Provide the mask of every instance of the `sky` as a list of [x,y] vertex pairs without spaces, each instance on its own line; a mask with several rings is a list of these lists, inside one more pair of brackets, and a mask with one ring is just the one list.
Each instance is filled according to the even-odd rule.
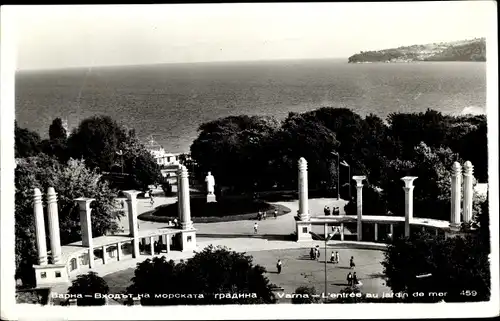
[[17,40],[16,51],[18,70],[37,69],[55,69],[72,67],[222,61],[327,58],[346,58],[360,51],[376,50],[407,45],[485,37],[493,27],[497,3],[490,1],[440,2],[375,3],[313,3],[249,4],[205,4],[94,6],[16,6],[9,9],[14,16],[15,25],[11,26]]

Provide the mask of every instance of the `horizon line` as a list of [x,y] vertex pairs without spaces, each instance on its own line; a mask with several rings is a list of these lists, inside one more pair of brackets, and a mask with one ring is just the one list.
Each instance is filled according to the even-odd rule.
[[143,66],[166,65],[174,65],[197,64],[213,64],[236,63],[268,62],[287,61],[296,61],[319,60],[338,60],[345,59],[347,64],[348,57],[318,57],[316,58],[278,58],[274,59],[238,60],[213,60],[203,61],[181,62],[162,62],[142,63],[120,64],[95,65],[79,66],[55,67],[42,68],[38,68],[16,69],[15,72],[46,71],[54,71],[76,69],[101,68],[112,67],[126,67]]

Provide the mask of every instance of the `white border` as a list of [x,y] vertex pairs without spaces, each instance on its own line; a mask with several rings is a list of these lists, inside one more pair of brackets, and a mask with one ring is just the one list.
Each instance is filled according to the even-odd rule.
[[336,319],[385,318],[389,319],[402,318],[450,318],[486,317],[498,315],[500,310],[499,301],[499,279],[498,226],[498,181],[498,65],[496,2],[489,1],[491,8],[491,33],[487,35],[487,103],[489,159],[489,182],[491,229],[491,264],[491,301],[486,303],[448,303],[428,305],[422,304],[398,304],[314,305],[310,306],[298,305],[273,305],[263,306],[240,306],[158,307],[154,308],[110,306],[90,308],[70,307],[42,307],[30,305],[16,305],[14,295],[15,286],[13,277],[14,267],[14,178],[13,172],[14,164],[13,148],[15,57],[16,46],[14,25],[16,12],[24,7],[5,6],[1,8],[1,132],[1,195],[1,294],[1,317],[9,320],[20,319],[34,320],[38,319],[93,320],[102,320],[105,315],[108,320],[133,320],[148,319],[152,320],[223,319]]

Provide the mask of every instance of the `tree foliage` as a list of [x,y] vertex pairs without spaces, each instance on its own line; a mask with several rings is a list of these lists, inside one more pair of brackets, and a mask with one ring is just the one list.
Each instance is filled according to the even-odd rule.
[[101,297],[97,298],[96,294],[104,295],[109,293],[109,288],[106,282],[102,277],[98,276],[95,272],[91,271],[86,274],[78,275],[77,279],[73,280],[71,285],[68,289],[68,294],[83,296],[83,297],[77,299],[77,305],[82,306],[100,306],[106,304],[105,299]]
[[[480,239],[475,235],[460,236],[445,238],[438,238],[425,234],[418,234],[409,238],[397,238],[389,246],[382,263],[387,280],[387,285],[395,292],[403,292],[408,293],[407,302],[437,302],[443,300],[447,302],[488,301],[490,296],[490,274],[488,253],[482,246]],[[424,296],[413,296],[417,292],[423,292]],[[447,293],[443,296],[435,295],[428,293]],[[424,276],[430,274],[430,276],[420,278],[416,276]]]
[[[172,260],[167,261],[165,257],[149,259],[137,265],[131,285],[126,291],[130,294],[149,294],[149,298],[145,296],[141,298],[142,305],[176,305],[241,304],[275,303],[276,299],[272,291],[272,286],[264,275],[266,269],[259,265],[253,265],[251,256],[231,251],[223,247],[215,247],[211,245],[204,249],[186,262],[176,263]],[[154,294],[170,294],[202,294],[202,298],[195,299],[191,298],[163,298]],[[215,295],[224,293],[237,294],[249,293],[254,293],[257,297],[241,298],[219,298]]]
[[19,127],[16,120],[15,125],[15,157],[17,158],[28,157],[37,155],[40,151],[40,147],[41,139],[37,133],[24,128]]
[[122,167],[124,172],[132,176],[128,188],[147,189],[148,185],[159,182],[161,174],[158,166],[152,156],[138,140],[133,130],[127,130],[111,118],[107,116],[93,116],[82,121],[77,129],[74,130],[68,140],[70,152],[73,158],[83,158],[86,164],[89,168],[98,170],[102,172],[109,172]]
[[[81,239],[81,233],[78,204],[73,200],[80,197],[87,197],[96,199],[91,203],[92,213],[92,232],[94,237],[117,231],[118,227],[117,221],[119,217],[125,215],[120,211],[115,210],[114,201],[117,193],[109,187],[108,183],[102,181],[100,175],[93,171],[86,168],[83,162],[71,159],[67,164],[61,164],[56,159],[42,154],[38,156],[21,159],[18,164],[15,171],[15,182],[16,192],[15,196],[16,266],[19,272],[28,270],[36,261],[37,256],[35,240],[35,231],[33,209],[33,198],[34,188],[39,188],[45,196],[48,187],[55,187],[58,199],[59,220],[61,244],[67,244]],[[29,277],[20,275],[28,281]]]
[[307,304],[318,303],[319,299],[318,295],[314,286],[309,287],[307,286],[300,286],[294,291],[295,296],[292,297],[292,303],[295,304]]

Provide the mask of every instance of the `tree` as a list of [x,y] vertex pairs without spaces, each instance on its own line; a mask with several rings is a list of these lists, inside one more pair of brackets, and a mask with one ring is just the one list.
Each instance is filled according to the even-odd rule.
[[68,294],[82,296],[84,297],[77,299],[77,305],[82,306],[97,306],[106,305],[106,300],[100,296],[105,295],[109,293],[109,288],[106,282],[102,277],[98,276],[95,272],[91,271],[86,274],[78,275],[77,279],[73,280],[72,285],[68,289]]
[[294,294],[295,294],[292,298],[292,303],[295,304],[303,304],[318,303],[319,301],[319,295],[317,295],[315,287],[311,286],[312,287],[302,286],[296,289]]
[[73,131],[68,141],[71,156],[78,159],[82,157],[89,168],[99,170],[102,172],[109,172],[116,168],[116,163],[121,165],[123,156],[124,167],[124,171],[132,176],[128,188],[147,189],[149,185],[158,182],[161,174],[159,168],[154,159],[144,146],[138,140],[133,130],[129,131],[108,116],[94,116],[82,121],[77,129]]
[[116,152],[123,148],[123,143],[126,141],[127,135],[126,131],[115,121],[108,116],[93,116],[82,121],[78,127],[72,133],[68,140],[72,158],[83,158],[87,166],[92,169],[98,169],[102,171],[110,171],[113,165],[119,161]]
[[457,154],[453,153],[449,148],[431,148],[422,142],[414,148],[413,156],[411,161],[398,159],[397,160],[389,161],[384,170],[386,173],[386,179],[382,182],[381,187],[383,189],[389,211],[399,216],[404,216],[404,195],[402,177],[407,176],[418,176],[414,183],[414,216],[449,220],[450,193],[451,185],[451,170],[453,162],[460,161]]
[[41,151],[46,154],[50,156],[55,156],[61,163],[65,163],[69,160],[70,156],[68,146],[67,132],[61,119],[59,118],[55,118],[52,123],[49,127],[49,139],[44,139],[41,143]]
[[62,118],[55,118],[49,128],[49,140],[66,139],[67,137],[67,131],[61,119]]
[[35,132],[28,130],[30,129],[20,128],[18,125],[16,120],[15,123],[15,157],[17,158],[28,157],[37,155],[40,151],[40,147],[41,139],[39,135]]
[[241,189],[251,189],[266,177],[269,156],[267,147],[274,134],[279,128],[279,124],[273,117],[247,116],[230,116],[203,124],[199,128],[200,133],[191,146],[191,156],[194,162],[199,165],[199,170],[205,175],[209,170],[217,179],[218,185],[232,186]]
[[[186,262],[176,263],[172,260],[167,262],[165,257],[149,259],[137,265],[132,281],[132,285],[128,287],[127,293],[134,295],[141,294],[149,294],[149,297],[143,296],[141,300],[142,305],[176,305],[241,304],[275,303],[276,299],[272,291],[272,286],[264,275],[266,271],[262,266],[253,265],[251,256],[231,251],[223,247],[215,247],[211,245],[204,249]],[[166,298],[163,294],[185,294],[185,297]],[[191,298],[186,294],[196,294],[198,298]],[[219,297],[220,294],[229,294],[229,297]]]
[[16,189],[15,200],[16,264],[18,275],[22,277],[23,281],[30,283],[31,267],[36,261],[37,256],[36,252],[34,219],[33,210],[33,188],[39,188],[44,195],[49,187],[54,187],[57,192],[59,216],[61,244],[67,244],[81,239],[80,219],[78,206],[74,199],[81,197],[87,197],[96,199],[91,203],[92,213],[92,232],[94,237],[117,231],[118,227],[117,219],[125,214],[115,209],[114,201],[117,195],[115,191],[109,188],[108,183],[102,181],[100,175],[86,167],[82,161],[71,160],[66,164],[59,163],[55,158],[51,158],[41,153],[39,156],[20,159],[15,171],[15,185]]
[[[408,293],[407,302],[435,302],[443,300],[447,302],[467,302],[488,301],[490,296],[490,275],[488,254],[482,247],[477,235],[460,236],[445,238],[440,237],[436,238],[427,234],[418,234],[408,238],[395,239],[389,246],[382,263],[387,280],[387,285],[395,292],[404,292]],[[471,295],[465,295],[464,290],[473,291]],[[423,296],[413,296],[418,292],[423,292]],[[441,296],[437,293],[447,293]]]

